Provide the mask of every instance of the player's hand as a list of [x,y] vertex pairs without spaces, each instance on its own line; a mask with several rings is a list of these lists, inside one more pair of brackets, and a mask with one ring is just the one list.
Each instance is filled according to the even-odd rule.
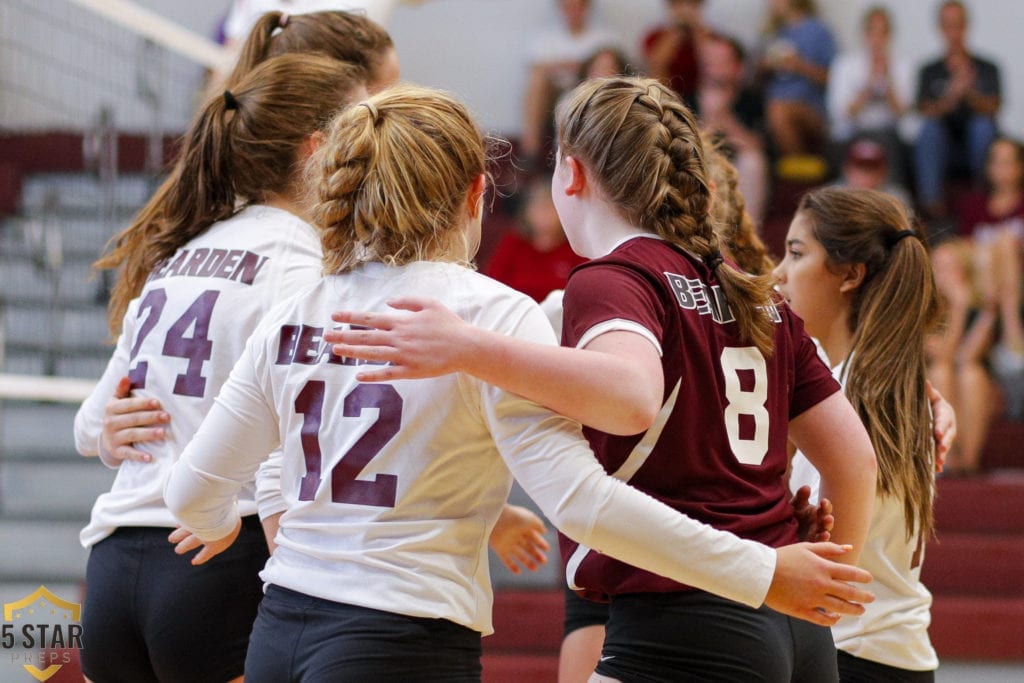
[[174,552],[179,555],[183,555],[195,549],[201,548],[191,560],[191,565],[200,565],[229,548],[237,538],[241,529],[241,520],[239,520],[233,531],[226,536],[215,541],[205,542],[200,539],[185,527],[179,527],[168,536],[168,541],[175,545]]
[[830,532],[834,526],[833,508],[830,500],[822,498],[817,506],[809,504],[810,486],[801,486],[791,500],[790,503],[798,523],[798,536],[802,541],[815,542],[823,542],[831,540]]
[[137,443],[158,441],[166,438],[166,429],[161,425],[166,425],[170,420],[169,414],[162,410],[160,402],[154,398],[132,397],[130,379],[124,376],[118,383],[114,395],[105,406],[101,439],[101,444],[104,451],[118,461],[131,460],[139,462],[151,462],[151,455],[134,447]]
[[490,545],[506,567],[514,574],[521,574],[521,567],[535,572],[541,565],[546,564],[549,545],[544,537],[546,529],[542,520],[530,510],[519,506],[505,505],[499,518],[490,536]]
[[381,363],[380,368],[364,370],[357,374],[358,380],[367,382],[436,377],[460,370],[460,357],[468,345],[460,342],[460,335],[471,335],[475,330],[435,299],[423,297],[402,297],[387,301],[389,306],[399,312],[393,313],[342,311],[332,314],[333,321],[372,329],[367,330],[351,329],[330,330],[324,334],[324,341],[334,344],[333,350],[336,355]]
[[956,415],[954,409],[934,387],[930,382],[926,382],[926,389],[933,415],[933,431],[936,444],[935,459],[936,472],[942,472],[945,465],[945,460],[955,440],[957,433]]
[[851,547],[828,543],[799,543],[778,548],[775,573],[765,601],[767,606],[781,613],[824,626],[833,626],[842,615],[858,615],[864,612],[863,604],[875,600],[869,591],[853,586],[849,582],[868,583],[873,579],[866,570],[836,562],[829,558],[841,558]]

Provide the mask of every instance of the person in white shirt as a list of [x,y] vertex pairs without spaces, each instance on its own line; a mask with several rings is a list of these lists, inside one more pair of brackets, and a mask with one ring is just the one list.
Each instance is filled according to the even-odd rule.
[[550,125],[555,102],[561,93],[568,91],[579,82],[581,67],[590,57],[601,49],[618,47],[620,42],[612,32],[591,22],[592,0],[556,0],[561,14],[561,22],[538,31],[531,41],[528,51],[529,72],[523,102],[523,120],[520,140],[522,156],[534,165],[540,164],[546,144],[550,142]]
[[908,60],[893,52],[891,45],[891,18],[885,7],[875,6],[865,12],[863,20],[864,49],[840,54],[831,65],[828,82],[827,104],[832,126],[831,133],[833,140],[841,144],[849,142],[856,136],[867,133],[884,144],[890,164],[890,179],[903,183],[906,177],[907,147],[902,135],[908,127],[905,123],[906,117],[913,104],[914,68]]
[[[168,183],[118,237],[107,261],[119,263],[122,269],[110,311],[121,337],[103,376],[75,419],[76,448],[84,455],[97,456],[118,472],[111,490],[98,498],[80,540],[89,550],[83,620],[82,670],[91,681],[232,680],[241,677],[250,626],[262,594],[258,573],[268,554],[251,489],[240,498],[239,511],[246,519],[243,541],[228,555],[198,572],[166,542],[177,523],[163,501],[163,486],[180,451],[202,419],[239,354],[247,334],[274,302],[319,277],[320,251],[316,231],[297,215],[296,200],[301,192],[296,162],[308,153],[311,136],[334,111],[366,93],[363,69],[322,56],[286,55],[265,61],[230,90],[206,103],[187,134]],[[131,453],[113,452],[103,443],[105,405],[114,393],[127,391],[156,409],[147,422],[161,422],[165,438],[137,444]]]
[[[832,369],[867,428],[878,457],[877,500],[859,565],[872,573],[876,600],[860,615],[843,617],[832,629],[839,652],[840,679],[846,681],[932,681],[939,662],[928,638],[931,596],[920,580],[925,544],[934,531],[933,511],[936,446],[933,440],[929,390],[925,377],[924,335],[938,322],[938,299],[924,233],[912,224],[907,208],[895,198],[877,191],[825,188],[804,196],[788,231],[786,256],[775,271],[781,294],[805,320],[808,332],[818,339],[827,357],[838,364]],[[810,484],[815,499],[819,480],[817,471],[799,452],[792,461],[791,489]]]
[[331,312],[350,303],[382,311],[390,299],[410,291],[432,293],[476,326],[555,347],[548,320],[532,300],[465,267],[479,245],[486,163],[484,138],[463,105],[443,93],[405,85],[385,91],[339,114],[309,166],[316,174],[314,221],[322,232],[325,278],[270,312],[253,336],[203,425],[174,467],[165,491],[166,504],[212,556],[230,546],[240,527],[236,498],[272,450],[282,448],[279,489],[286,503],[275,551],[262,575],[269,585],[253,630],[245,678],[251,682],[289,680],[480,680],[480,635],[491,632],[491,594],[485,552],[487,535],[497,518],[514,475],[556,526],[590,547],[678,581],[701,586],[752,606],[768,601],[825,623],[835,618],[812,607],[855,613],[867,595],[845,582],[867,578],[859,569],[831,563],[815,553],[842,553],[840,546],[802,544],[774,550],[698,523],[607,475],[584,442],[579,425],[519,396],[460,373],[417,382],[361,383],[356,377],[368,363],[334,354],[324,335],[332,328]]

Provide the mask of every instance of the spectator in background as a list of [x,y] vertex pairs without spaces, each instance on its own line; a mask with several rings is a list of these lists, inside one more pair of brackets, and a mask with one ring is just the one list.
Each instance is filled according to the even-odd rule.
[[828,130],[826,114],[825,96],[829,67],[836,53],[835,41],[829,28],[817,17],[814,0],[770,0],[770,38],[761,63],[762,71],[767,74],[765,97],[768,130],[779,156],[814,154],[821,154],[824,150]]
[[860,134],[852,139],[847,146],[843,160],[840,180],[835,184],[842,188],[881,191],[900,200],[906,210],[911,210],[913,206],[912,198],[903,186],[889,180],[891,163],[886,146],[870,134]]
[[553,109],[559,95],[576,85],[582,63],[601,48],[617,45],[619,41],[610,31],[594,26],[590,22],[591,0],[557,0],[563,22],[539,32],[528,51],[530,66],[524,102],[523,124],[521,134],[521,152],[530,166],[539,166],[552,134]]
[[1021,273],[1024,242],[1024,143],[1003,136],[991,143],[985,168],[986,190],[966,196],[959,210],[961,238],[946,242],[935,249],[937,282],[948,302],[949,320],[944,333],[933,342],[932,372],[937,389],[949,395],[960,419],[961,447],[952,454],[950,466],[966,474],[976,471],[996,402],[991,399],[996,386],[1002,390],[1005,415],[1012,419],[1024,419],[1024,324],[1021,319],[1022,283]]
[[1001,103],[1000,73],[996,65],[969,52],[966,42],[968,15],[965,5],[958,0],[947,0],[939,7],[938,21],[947,50],[942,57],[924,66],[920,72],[916,105],[924,121],[915,143],[914,158],[919,200],[927,215],[938,218],[947,214],[947,207],[943,201],[944,184],[951,168],[966,166],[973,177],[980,177],[984,169],[986,152],[997,133],[996,119]]
[[648,75],[659,80],[676,91],[692,110],[695,106],[700,74],[698,49],[705,30],[701,10],[704,0],[664,0],[668,15],[666,23],[655,27],[648,32],[642,42],[642,52],[647,64]]
[[591,55],[582,65],[580,69],[578,80],[582,81],[590,78],[607,77],[629,75],[632,70],[625,55],[616,47],[606,47],[600,49]]
[[551,176],[539,176],[532,181],[527,190],[526,202],[520,219],[521,232],[513,231],[506,234],[499,243],[483,273],[541,302],[551,291],[564,289],[572,268],[586,260],[574,253],[567,240],[551,195]]
[[870,133],[885,146],[888,158],[890,177],[899,182],[905,182],[906,155],[898,126],[912,104],[914,74],[909,62],[891,53],[890,44],[892,27],[890,15],[884,7],[876,5],[868,9],[863,18],[863,48],[850,53],[844,53],[835,60],[830,70],[828,86],[828,105],[832,128],[832,139],[845,145],[858,133]]
[[745,68],[745,51],[737,39],[710,32],[701,42],[700,58],[701,76],[698,92],[698,109],[704,130],[709,133],[723,153],[738,169],[740,190],[746,201],[746,207],[756,225],[761,225],[768,191],[768,170],[763,137],[763,104],[761,94],[747,86]]

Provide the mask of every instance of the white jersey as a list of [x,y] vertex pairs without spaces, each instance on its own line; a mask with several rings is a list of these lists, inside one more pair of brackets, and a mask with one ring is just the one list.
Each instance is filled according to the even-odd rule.
[[329,314],[340,309],[387,310],[386,300],[412,291],[434,296],[473,325],[528,340],[556,344],[549,324],[537,305],[527,297],[478,273],[450,264],[419,262],[400,267],[369,264],[345,275],[332,276],[274,309],[255,333],[203,425],[174,468],[165,493],[168,505],[188,528],[207,541],[227,536],[238,519],[233,502],[240,485],[252,480],[262,460],[280,444],[283,454],[279,489],[286,503],[275,550],[262,576],[267,582],[328,600],[421,617],[444,618],[486,634],[492,632],[487,540],[511,486],[510,470],[555,525],[587,545],[653,571],[752,605],[762,604],[774,572],[775,551],[693,521],[605,474],[583,439],[579,425],[529,401],[463,374],[379,384],[360,384],[355,377],[363,363],[333,355],[321,336],[332,324]]
[[[831,628],[837,648],[854,656],[898,668],[915,671],[928,671],[938,668],[938,659],[927,633],[930,622],[931,595],[920,579],[924,556],[924,543],[918,528],[908,540],[902,502],[893,495],[877,495],[867,538],[858,566],[870,572],[874,580],[865,588],[875,594],[874,602],[864,604],[864,613],[859,616],[844,616]],[[803,484],[812,487],[812,502],[817,502],[820,492],[820,475],[799,450],[794,457],[789,483],[793,492]],[[844,363],[833,368],[833,376],[842,384]]]
[[[97,455],[105,404],[113,394],[120,377],[131,376],[134,396],[155,397],[171,416],[165,440],[136,445],[154,457],[150,463],[121,462],[112,489],[97,499],[89,523],[80,534],[82,544],[88,548],[122,526],[174,527],[177,523],[163,501],[162,490],[173,463],[194,434],[244,348],[245,341],[269,308],[281,299],[319,279],[322,266],[319,238],[313,227],[286,211],[266,206],[252,206],[213,226],[178,250],[174,256],[156,268],[138,297],[128,307],[117,347],[99,383],[80,408],[75,420],[75,445],[82,455]],[[254,514],[255,506],[251,489],[240,502],[244,514]],[[103,459],[111,467],[119,464]]]

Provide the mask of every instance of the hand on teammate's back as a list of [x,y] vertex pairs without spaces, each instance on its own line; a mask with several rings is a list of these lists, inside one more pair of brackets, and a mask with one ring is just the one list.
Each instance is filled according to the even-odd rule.
[[957,433],[956,417],[954,409],[934,387],[930,382],[926,381],[926,389],[933,416],[933,431],[936,443],[935,458],[935,466],[936,472],[942,472],[945,464],[945,458],[954,443]]
[[855,587],[850,583],[869,583],[872,579],[871,574],[860,568],[832,561],[840,557],[850,550],[852,546],[842,546],[832,543],[798,543],[778,548],[775,572],[764,604],[781,613],[824,626],[833,626],[842,615],[858,615],[864,612],[862,604],[874,601],[874,595],[866,590]]
[[168,541],[175,545],[174,552],[179,555],[183,555],[200,547],[199,551],[192,559],[190,564],[197,565],[202,564],[229,548],[237,538],[241,529],[241,520],[239,520],[233,531],[226,536],[215,541],[205,542],[185,527],[178,527],[168,537]]
[[101,451],[107,456],[106,460],[124,461],[151,462],[152,455],[133,447],[138,443],[162,440],[166,435],[166,430],[163,426],[171,420],[169,414],[163,411],[160,402],[155,398],[131,397],[131,383],[128,377],[123,377],[119,381],[114,395],[105,406],[101,439]]
[[834,526],[834,520],[832,504],[827,498],[821,499],[818,505],[810,505],[810,487],[805,485],[800,487],[791,499],[790,503],[798,523],[798,538],[803,541],[814,542],[825,542],[830,540],[831,531]]
[[373,329],[364,330],[352,329],[331,330],[324,334],[324,341],[334,344],[333,350],[336,355],[392,364],[373,370],[364,370],[356,376],[361,381],[379,381],[435,377],[459,371],[461,354],[466,353],[469,346],[468,342],[477,331],[435,299],[422,297],[402,297],[386,302],[398,312],[389,313],[341,311],[331,315],[334,321]]
[[520,574],[523,568],[532,571],[537,571],[541,565],[546,564],[549,545],[544,536],[546,528],[542,520],[527,508],[506,504],[490,535],[489,544],[502,562],[513,574]]

